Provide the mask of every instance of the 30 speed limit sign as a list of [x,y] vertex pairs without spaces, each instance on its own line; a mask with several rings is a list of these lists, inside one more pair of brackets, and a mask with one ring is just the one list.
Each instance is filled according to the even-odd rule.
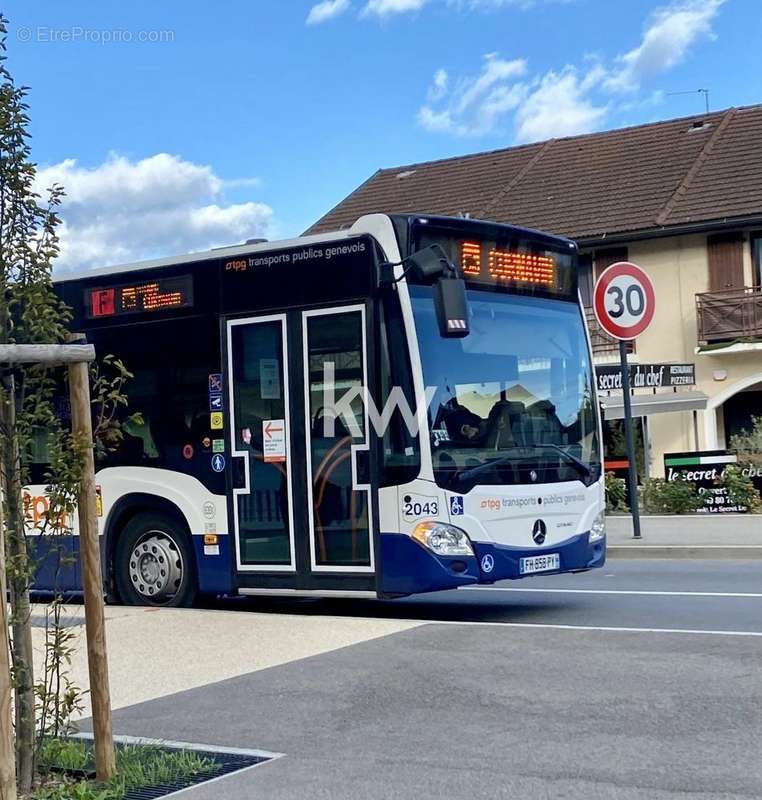
[[649,277],[641,268],[629,262],[619,262],[607,267],[596,282],[594,292],[594,309],[597,320],[606,333],[619,340],[632,340],[644,332],[652,320],[655,309],[655,295],[653,285]]

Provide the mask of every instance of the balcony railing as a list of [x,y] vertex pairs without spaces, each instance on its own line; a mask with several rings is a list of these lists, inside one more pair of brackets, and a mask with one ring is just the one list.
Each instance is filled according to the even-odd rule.
[[[604,359],[618,357],[619,353],[619,346],[618,341],[612,338],[605,333],[599,325],[594,312],[592,308],[585,308],[585,312],[594,358],[600,358]],[[634,353],[633,342],[627,342],[627,353]]]
[[749,340],[762,338],[762,287],[754,286],[742,288],[713,291],[696,295],[698,339],[702,345],[739,340]]

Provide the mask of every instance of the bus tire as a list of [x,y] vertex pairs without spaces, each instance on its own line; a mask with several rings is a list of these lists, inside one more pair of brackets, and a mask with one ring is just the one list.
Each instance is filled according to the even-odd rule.
[[123,603],[127,605],[170,607],[191,606],[197,594],[197,585],[195,563],[189,536],[178,521],[167,515],[155,512],[142,512],[131,518],[121,532],[116,543],[114,570],[117,588]]

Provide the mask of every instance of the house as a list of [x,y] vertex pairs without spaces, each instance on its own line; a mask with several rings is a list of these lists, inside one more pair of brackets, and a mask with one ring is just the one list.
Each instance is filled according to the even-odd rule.
[[[309,229],[310,233],[344,227],[366,212],[411,212],[468,216],[541,229],[571,237],[579,243],[581,295],[589,309],[594,280],[610,263],[631,260],[647,271],[655,284],[657,305],[653,324],[637,341],[631,360],[642,364],[695,363],[695,387],[670,406],[684,409],[663,414],[647,397],[653,390],[636,390],[635,409],[641,408],[643,437],[647,442],[646,470],[653,475],[663,474],[664,453],[724,448],[733,434],[750,427],[752,414],[762,415],[762,104],[603,132],[564,138],[459,157],[379,170]],[[598,329],[591,311],[588,315],[597,364],[614,361],[618,346]]]

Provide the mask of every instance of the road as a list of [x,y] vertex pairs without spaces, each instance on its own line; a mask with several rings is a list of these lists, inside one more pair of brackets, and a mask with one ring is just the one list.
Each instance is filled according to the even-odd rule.
[[[287,632],[298,626],[327,625],[332,630],[400,617],[416,623],[411,627],[222,680],[211,674],[191,689],[122,708],[115,713],[115,728],[122,734],[278,752],[285,757],[181,794],[189,800],[316,799],[344,800],[516,798],[527,800],[751,800],[762,795],[762,565],[761,561],[616,561],[596,573],[554,577],[389,602],[349,600],[309,601],[250,599],[215,603],[211,610],[178,612],[194,619],[213,617],[211,631],[234,625],[248,613],[253,633],[270,620]],[[178,671],[213,644],[190,634],[186,654],[172,655]]]
[[522,624],[729,632],[762,635],[762,561],[647,560],[612,561],[603,569],[580,574],[538,577],[390,601],[358,600],[324,600],[238,599],[215,604],[219,608],[337,616],[402,618],[438,622]]

